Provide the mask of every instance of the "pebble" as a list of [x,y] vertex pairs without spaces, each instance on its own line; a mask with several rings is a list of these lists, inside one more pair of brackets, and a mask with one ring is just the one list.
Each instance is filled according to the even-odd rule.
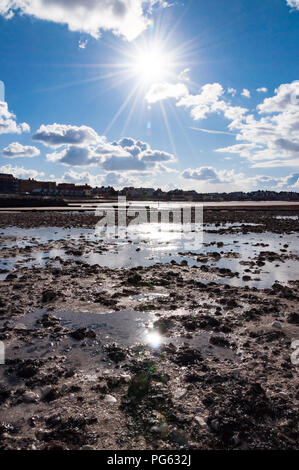
[[116,403],[117,401],[117,399],[113,396],[108,394],[108,395],[105,396],[104,401],[107,403]]
[[202,417],[198,416],[195,416],[194,418],[197,423],[202,427],[206,427],[207,425],[205,421]]
[[33,403],[39,401],[40,397],[38,394],[31,391],[26,391],[23,396],[23,401],[26,403]]
[[166,435],[168,432],[168,425],[165,423],[160,424],[162,425],[156,425],[151,428],[152,433],[153,432],[160,433],[162,435]]
[[272,327],[275,328],[281,329],[282,327],[281,323],[279,321],[275,321],[272,323]]
[[187,391],[188,390],[181,388],[179,388],[174,391],[174,397],[175,399],[179,399],[186,395]]

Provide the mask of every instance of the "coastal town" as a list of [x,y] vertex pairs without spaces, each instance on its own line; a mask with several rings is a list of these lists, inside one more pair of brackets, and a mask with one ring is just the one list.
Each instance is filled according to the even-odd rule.
[[19,179],[10,174],[6,174],[0,173],[0,201],[5,197],[27,198],[26,196],[54,197],[55,199],[68,197],[97,198],[115,198],[126,195],[127,199],[136,200],[177,201],[210,202],[233,201],[299,201],[299,193],[286,191],[254,191],[250,192],[208,193],[199,193],[194,190],[188,190],[176,189],[168,191],[161,190],[163,189],[126,187],[118,190],[110,186],[92,187],[88,184],[80,185],[70,183],[51,181],[38,181],[32,178],[26,179]]

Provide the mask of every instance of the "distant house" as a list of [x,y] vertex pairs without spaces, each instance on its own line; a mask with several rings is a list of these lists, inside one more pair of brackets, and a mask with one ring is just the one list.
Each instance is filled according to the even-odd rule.
[[24,193],[51,193],[55,192],[56,188],[56,182],[42,181],[37,181],[33,179],[30,178],[26,180],[18,180],[19,185],[18,188],[19,192]]
[[14,193],[18,192],[19,185],[18,182],[17,178],[16,178],[11,174],[0,173],[0,193]]

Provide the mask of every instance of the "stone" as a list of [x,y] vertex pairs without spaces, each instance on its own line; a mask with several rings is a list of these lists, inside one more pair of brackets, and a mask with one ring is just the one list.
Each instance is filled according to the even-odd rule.
[[185,396],[187,392],[187,390],[182,388],[179,388],[174,391],[174,397],[175,399],[179,399]]
[[205,427],[207,426],[206,422],[203,418],[199,416],[195,416],[194,418],[197,423],[198,423],[200,427]]
[[104,402],[114,404],[118,401],[117,400],[114,396],[108,394],[108,395],[105,396],[104,401]]
[[35,393],[31,391],[25,391],[24,395],[23,396],[23,401],[26,403],[33,403],[38,402],[40,398],[39,394]]

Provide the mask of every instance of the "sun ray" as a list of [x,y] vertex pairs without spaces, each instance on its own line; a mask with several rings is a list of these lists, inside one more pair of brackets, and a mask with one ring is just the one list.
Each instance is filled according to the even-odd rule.
[[132,117],[133,114],[136,108],[137,104],[140,99],[141,91],[140,86],[137,90],[135,98],[128,115],[126,119],[125,123],[121,132],[121,136],[124,137],[127,129],[131,121]]
[[165,109],[164,104],[161,100],[160,104],[164,120],[168,135],[172,148],[173,152],[176,157],[177,154],[176,147],[174,141],[171,129],[169,123],[167,115]]
[[177,109],[174,107],[172,103],[169,103],[169,106],[174,117],[174,118],[179,126],[183,135],[192,154],[196,153],[195,152],[194,146],[192,144],[186,131],[184,126],[183,125],[179,116],[179,113],[177,113]]
[[104,80],[122,75],[121,71],[116,73],[111,73],[86,79],[76,81],[62,84],[53,86],[54,87],[49,87],[35,90],[36,93],[52,91],[69,88],[75,86],[82,85],[88,83],[96,82],[97,81]]
[[104,135],[107,135],[110,130],[115,123],[118,119],[129,103],[132,97],[136,92],[139,86],[138,83],[132,90],[125,100],[124,101],[106,128],[104,132]]

